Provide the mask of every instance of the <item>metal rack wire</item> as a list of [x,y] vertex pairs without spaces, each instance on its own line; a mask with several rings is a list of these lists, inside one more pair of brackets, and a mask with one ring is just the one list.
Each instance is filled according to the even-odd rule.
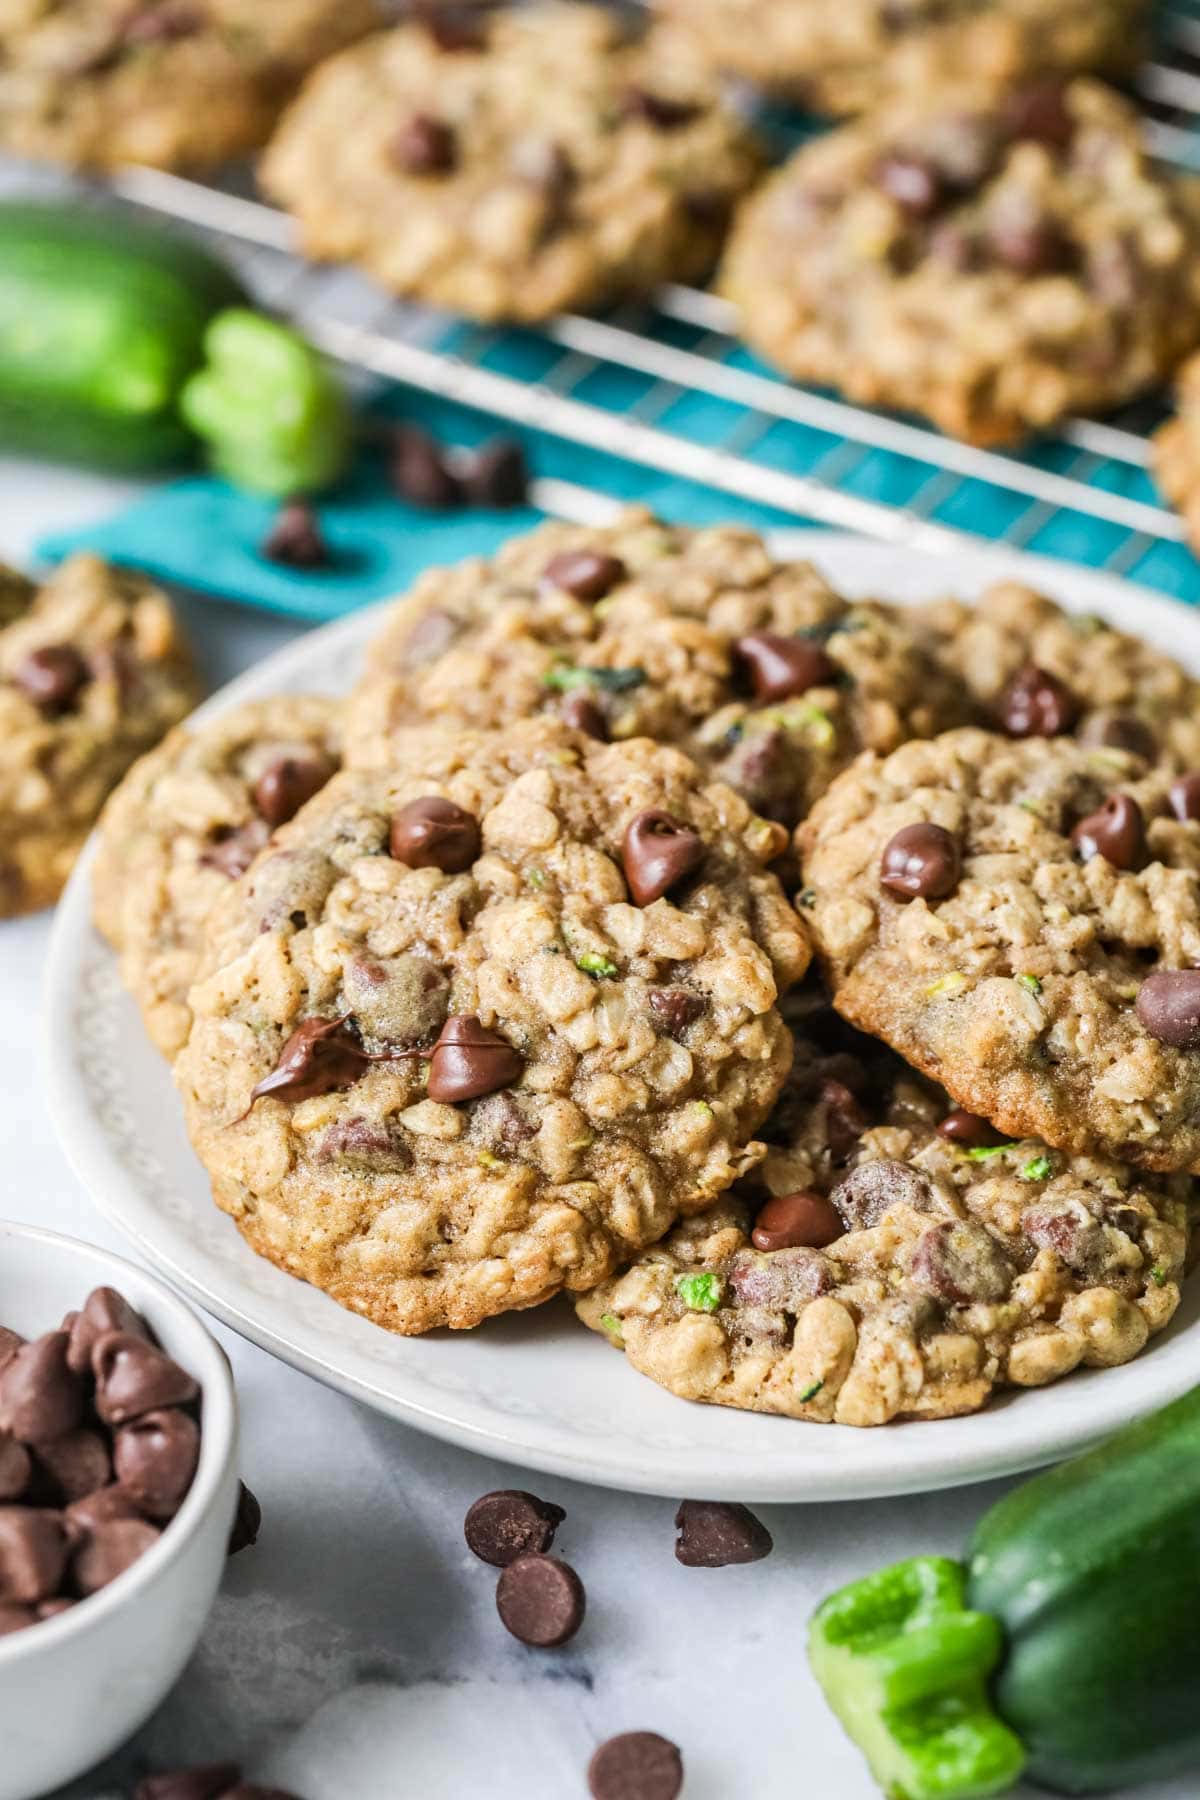
[[[536,331],[493,330],[455,324],[401,305],[350,272],[316,268],[294,255],[287,217],[249,197],[150,170],[122,171],[112,184],[122,197],[215,234],[263,300],[287,312],[331,355],[359,369],[773,509],[783,516],[817,521],[947,553],[983,536],[1016,548],[1076,558],[1182,593],[1195,593],[1199,574],[1177,515],[1162,504],[1149,476],[1149,433],[1163,416],[1162,400],[1137,403],[1107,421],[1076,419],[1020,454],[983,450],[951,440],[930,428],[786,382],[761,365],[738,343],[733,310],[709,292],[666,286],[652,304],[605,317],[559,316]],[[1162,12],[1159,52],[1138,77],[1151,148],[1162,159],[1200,172],[1200,0],[1174,0]],[[570,489],[558,495],[568,511]]]

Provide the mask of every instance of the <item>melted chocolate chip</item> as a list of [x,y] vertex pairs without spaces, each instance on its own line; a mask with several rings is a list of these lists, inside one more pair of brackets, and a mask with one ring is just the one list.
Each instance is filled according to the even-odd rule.
[[313,1017],[302,1021],[285,1042],[274,1070],[255,1085],[250,1098],[250,1107],[261,1097],[273,1094],[288,1101],[293,1102],[352,1086],[362,1073],[368,1055],[347,1029],[347,1018],[329,1019]]
[[1087,861],[1099,854],[1120,871],[1140,868],[1146,860],[1146,842],[1143,816],[1137,802],[1127,795],[1113,794],[1106,799],[1100,808],[1080,821],[1071,832],[1071,840],[1082,860]]
[[451,1104],[476,1098],[516,1083],[524,1070],[524,1058],[503,1037],[483,1027],[477,1016],[456,1014],[446,1020],[431,1056],[428,1095],[434,1101]]
[[676,1560],[688,1567],[714,1568],[760,1561],[772,1552],[773,1541],[767,1529],[749,1509],[740,1504],[698,1500],[684,1500],[678,1508],[675,1523],[678,1534],[675,1549]]
[[1141,983],[1136,1004],[1137,1016],[1148,1034],[1170,1047],[1189,1050],[1200,1048],[1200,969],[1160,970]]
[[42,711],[49,715],[59,715],[72,709],[80,693],[91,677],[87,663],[79,652],[69,645],[52,645],[30,651],[19,664],[12,675],[13,683]]
[[574,1636],[583,1622],[586,1606],[585,1591],[578,1575],[569,1565],[556,1558],[526,1553],[518,1557],[504,1569],[497,1586],[496,1603],[501,1620],[510,1633],[524,1643],[537,1648],[559,1647]]
[[542,580],[585,602],[594,602],[606,597],[618,584],[627,579],[627,569],[621,559],[603,552],[584,549],[563,551],[552,558],[543,571]]
[[480,854],[481,836],[478,822],[474,816],[451,801],[438,796],[425,796],[406,804],[393,817],[390,834],[390,852],[393,858],[411,868],[435,868],[445,873],[460,873],[470,868]]
[[822,646],[807,639],[768,632],[756,632],[737,639],[733,652],[749,669],[756,699],[765,702],[774,702],[801,694],[814,687],[828,685],[836,676],[838,669]]
[[1006,734],[1012,737],[1056,736],[1069,732],[1077,721],[1079,709],[1076,700],[1064,683],[1047,671],[1029,663],[1015,675],[1002,694],[998,710],[999,721]]
[[961,873],[961,857],[956,839],[944,828],[928,822],[917,822],[896,832],[885,846],[880,863],[880,883],[887,891],[900,900],[945,898],[956,889]]
[[682,1037],[688,1026],[701,1016],[705,1009],[705,1003],[702,997],[692,990],[682,987],[650,989],[648,997],[649,1006],[657,1026],[669,1036],[677,1040]]
[[414,505],[439,510],[456,508],[462,504],[465,496],[463,483],[449,466],[442,446],[429,434],[415,426],[402,426],[393,435],[388,467],[389,479],[399,497]]
[[873,1229],[890,1209],[902,1205],[919,1212],[929,1212],[931,1200],[930,1184],[926,1177],[898,1160],[874,1160],[861,1162],[833,1191],[830,1198],[845,1223],[847,1231]]
[[1008,1140],[985,1119],[962,1108],[954,1108],[937,1126],[938,1134],[949,1141],[964,1148],[976,1148],[997,1145]]
[[566,724],[601,742],[607,742],[609,737],[607,721],[598,703],[582,686],[568,691],[562,698],[560,706],[560,715]]
[[448,173],[455,168],[458,160],[457,135],[451,125],[429,113],[416,112],[403,122],[391,139],[391,154],[396,164],[408,175],[423,176]]
[[949,1220],[934,1225],[919,1238],[911,1260],[910,1277],[918,1291],[954,1305],[1000,1302],[1008,1296],[1016,1271],[1006,1252],[982,1225],[970,1220]]
[[588,1766],[588,1784],[592,1800],[678,1800],[684,1777],[682,1758],[677,1746],[655,1732],[635,1731],[615,1736],[597,1748]]
[[289,821],[305,803],[324,787],[334,771],[334,765],[329,758],[315,753],[306,757],[284,756],[272,762],[258,779],[254,789],[254,801],[259,813],[268,826],[273,829]]
[[672,815],[660,809],[649,809],[636,815],[627,828],[622,841],[622,866],[632,897],[639,906],[646,906],[665,894],[699,867],[705,857],[705,844],[699,834],[684,825]]
[[566,1517],[564,1509],[521,1490],[498,1490],[482,1496],[469,1507],[464,1523],[464,1533],[468,1547],[480,1559],[496,1567],[506,1567],[524,1554],[544,1555],[550,1550],[558,1527]]
[[218,838],[201,852],[199,859],[201,866],[215,868],[232,880],[239,879],[249,868],[255,857],[270,839],[270,829],[265,820],[256,818]]
[[327,567],[331,561],[330,551],[322,532],[318,515],[307,502],[291,501],[280,508],[262,545],[262,554],[269,560],[291,568],[310,570]]
[[771,1252],[798,1246],[823,1248],[845,1234],[841,1217],[828,1199],[812,1189],[771,1196],[759,1211],[752,1233],[752,1242],[760,1251]]
[[1169,800],[1172,811],[1177,820],[1184,822],[1200,820],[1200,771],[1181,775],[1171,786],[1169,792]]
[[747,1249],[736,1253],[730,1260],[727,1271],[729,1287],[740,1306],[798,1312],[810,1301],[828,1292],[834,1283],[828,1259],[811,1247],[797,1246],[767,1253]]

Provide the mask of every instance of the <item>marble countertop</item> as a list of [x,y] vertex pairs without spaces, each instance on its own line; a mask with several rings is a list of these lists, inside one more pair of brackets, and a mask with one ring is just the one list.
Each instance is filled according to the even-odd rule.
[[[906,1553],[956,1550],[1002,1484],[886,1502],[758,1509],[776,1538],[774,1555],[752,1567],[697,1572],[673,1560],[672,1502],[606,1492],[529,1473],[447,1447],[373,1414],[218,1329],[233,1360],[243,1409],[244,1475],[263,1503],[264,1523],[258,1546],[232,1562],[195,1659],[166,1704],[127,1748],[68,1791],[72,1800],[116,1800],[145,1769],[234,1756],[252,1775],[312,1800],[567,1800],[587,1794],[583,1771],[595,1743],[622,1729],[658,1729],[684,1750],[687,1800],[876,1800],[876,1790],[821,1701],[804,1662],[805,1620],[818,1597],[845,1580]],[[0,1081],[0,1212],[130,1252],[69,1173],[43,1098],[37,1038],[39,979],[50,924],[46,916],[0,925]],[[495,1573],[465,1551],[460,1524],[472,1499],[495,1486],[526,1486],[567,1508],[557,1544],[588,1586],[588,1619],[575,1641],[559,1652],[531,1652],[507,1636],[494,1613]],[[0,556],[21,562],[38,530],[95,515],[121,497],[121,485],[0,460]],[[213,686],[288,640],[293,627],[226,606],[196,603],[188,617]],[[1194,1779],[1141,1790],[1145,1800],[1195,1800]]]

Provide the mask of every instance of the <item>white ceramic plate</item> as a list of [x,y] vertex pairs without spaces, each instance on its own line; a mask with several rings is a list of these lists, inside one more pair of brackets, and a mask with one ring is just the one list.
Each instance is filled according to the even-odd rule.
[[[1179,1394],[1200,1378],[1200,1333],[1188,1329],[1200,1309],[1200,1282],[1195,1283],[1175,1323],[1140,1360],[1116,1370],[1083,1372],[1053,1387],[1003,1397],[981,1414],[955,1421],[906,1423],[870,1431],[824,1428],[680,1402],[639,1375],[600,1339],[579,1327],[565,1302],[494,1321],[472,1333],[393,1337],[255,1256],[209,1198],[206,1180],[188,1145],[169,1073],[143,1036],[135,1008],[118,984],[114,960],[90,925],[88,863],[84,857],[59,907],[48,966],[45,1002],[46,1076],[53,1115],[74,1168],[104,1212],[169,1279],[232,1327],[320,1380],[437,1436],[523,1465],[605,1485],[675,1496],[811,1501],[923,1491],[1012,1472],[1055,1459]],[[844,591],[913,600],[945,592],[976,593],[997,575],[1020,573],[1078,610],[1095,610],[1167,648],[1200,672],[1200,615],[1110,577],[985,551],[948,560],[828,534],[794,532],[779,538],[783,553],[809,555]],[[295,642],[229,686],[201,709],[209,717],[242,700],[288,691],[341,691],[353,680],[379,619],[374,608]]]

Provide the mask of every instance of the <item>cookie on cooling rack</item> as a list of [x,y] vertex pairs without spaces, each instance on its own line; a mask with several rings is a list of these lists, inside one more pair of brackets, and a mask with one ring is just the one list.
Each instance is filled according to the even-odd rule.
[[1138,113],[1124,98],[1092,80],[1037,84],[998,95],[989,90],[949,88],[836,130],[802,149],[745,204],[731,237],[721,280],[750,342],[783,369],[804,380],[838,386],[854,401],[920,412],[950,434],[984,445],[1012,442],[1075,411],[1108,410],[1155,384],[1200,340],[1200,222],[1195,183],[1153,167],[1141,146]]
[[191,1019],[186,996],[195,974],[208,916],[230,885],[244,873],[275,829],[289,820],[331,777],[340,762],[340,704],[315,697],[282,695],[243,705],[202,726],[179,729],[133,767],[104,809],[93,876],[94,916],[99,929],[120,953],[122,978],[137,1000],[149,1035],[165,1056],[173,1057],[186,1041]]
[[147,581],[80,554],[62,565],[40,587],[9,571],[0,571],[0,917],[31,911],[55,901],[106,798],[130,766],[190,710],[199,693],[189,651],[180,637],[166,596]]
[[669,525],[634,507],[605,528],[550,523],[504,545],[493,559],[429,571],[395,610],[371,652],[347,721],[349,759],[362,764],[386,762],[392,733],[413,724],[491,727],[535,714],[559,716],[598,739],[647,737],[680,745],[773,821],[793,825],[837,772],[863,748],[890,749],[914,735],[927,736],[972,717],[957,674],[943,669],[909,629],[904,610],[844,599],[809,564],[776,562],[757,533],[729,526],[693,530]]
[[760,164],[752,140],[703,66],[658,53],[653,35],[641,41],[613,11],[576,3],[503,10],[480,19],[474,31],[447,33],[437,22],[407,24],[333,59],[315,75],[280,127],[260,168],[263,186],[295,216],[305,248],[320,259],[355,261],[396,291],[482,319],[540,320],[563,308],[588,307],[706,273],[719,247],[731,203],[752,181]]
[[383,22],[378,0],[17,0],[0,15],[0,147],[16,154],[84,167],[111,168],[127,162],[202,172],[262,144],[305,73],[317,62]]
[[1188,358],[1176,375],[1176,413],[1156,432],[1153,442],[1155,475],[1164,494],[1184,519],[1192,548],[1200,553],[1200,353]]
[[822,1049],[801,1029],[792,1079],[764,1132],[771,1149],[750,1178],[705,1213],[682,1223],[623,1272],[576,1302],[581,1319],[623,1350],[636,1368],[681,1398],[820,1422],[872,1427],[903,1417],[949,1418],[980,1409],[996,1388],[1045,1386],[1080,1365],[1109,1366],[1129,1361],[1174,1314],[1196,1212],[1190,1176],[1150,1175],[1105,1157],[1061,1154],[1034,1140],[1008,1141],[871,1043],[848,1033],[836,1049]]
[[1095,749],[1066,738],[1009,740],[976,729],[902,747],[887,758],[864,757],[834,783],[801,828],[804,885],[800,899],[842,1017],[888,1042],[906,1060],[943,1084],[955,1100],[1016,1136],[1036,1135],[1060,1150],[1108,1154],[1153,1170],[1200,1170],[1200,774],[1175,775],[1111,747]]
[[618,1260],[712,1200],[763,1153],[751,1139],[787,1077],[792,1042],[776,1003],[810,956],[801,924],[756,851],[764,834],[744,802],[677,751],[647,742],[604,746],[549,719],[491,733],[417,731],[396,746],[389,771],[338,774],[278,835],[212,914],[204,966],[190,996],[194,1027],[175,1068],[194,1144],[212,1179],[214,1195],[256,1250],[384,1326],[406,1334],[462,1326],[603,1280]]
[[825,112],[847,114],[867,111],[889,98],[919,94],[964,72],[993,82],[1083,71],[1124,72],[1134,66],[1144,46],[1148,0],[843,0],[837,5],[820,0],[654,0],[658,11],[694,36],[718,65]]

